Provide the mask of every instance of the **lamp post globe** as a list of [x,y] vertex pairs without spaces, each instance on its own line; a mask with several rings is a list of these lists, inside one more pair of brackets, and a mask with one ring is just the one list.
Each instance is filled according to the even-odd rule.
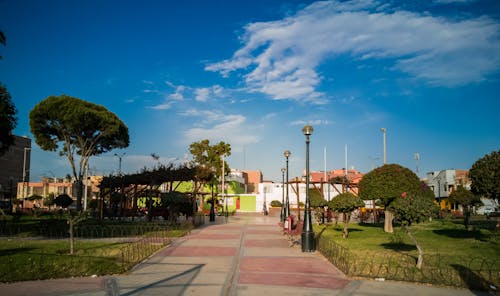
[[306,138],[306,200],[304,214],[304,222],[301,237],[301,244],[302,252],[315,252],[315,240],[314,233],[312,227],[312,221],[310,205],[310,201],[309,184],[310,180],[309,157],[309,150],[310,136],[313,131],[313,126],[307,125],[303,127],[302,131]]
[[289,184],[288,186],[289,180],[289,167],[288,162],[290,155],[291,157],[291,152],[288,150],[284,151],[284,153],[286,160],[286,198],[285,202],[286,202],[285,206],[284,217],[283,216],[284,221],[290,216],[290,212],[289,195],[289,188],[288,190]]

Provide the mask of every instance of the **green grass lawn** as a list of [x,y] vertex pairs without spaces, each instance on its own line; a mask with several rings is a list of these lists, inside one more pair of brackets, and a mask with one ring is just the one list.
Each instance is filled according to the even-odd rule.
[[[411,226],[411,231],[422,246],[426,254],[468,258],[473,257],[483,257],[500,260],[499,235],[498,231],[487,229],[487,227],[479,227],[484,224],[476,224],[467,231],[460,221],[435,221],[418,224]],[[354,223],[349,225],[349,236],[346,240],[342,238],[342,230],[343,224],[329,226],[323,231],[322,236],[333,239],[336,243],[348,248],[354,253],[363,252],[394,252],[410,254],[416,254],[416,249],[402,229],[396,225],[393,234],[383,232],[383,224],[356,224]],[[317,226],[315,232],[320,233],[322,226]]]
[[0,239],[0,281],[4,282],[77,276],[110,274],[123,272],[122,262],[120,257],[121,249],[128,243],[96,242],[76,241],[75,255],[69,255],[69,243],[67,239],[49,240],[21,239]]
[[[433,283],[434,280],[439,283],[439,278],[444,279],[446,285],[453,285],[456,280],[451,277],[447,278],[446,274],[453,273],[458,277],[468,277],[463,281],[471,281],[471,275],[477,276],[476,281],[480,281],[481,276],[485,276],[491,282],[499,284],[500,260],[499,231],[495,229],[494,222],[482,219],[474,221],[470,230],[465,230],[461,220],[436,220],[411,226],[411,230],[424,251],[424,262],[422,272],[413,268],[418,254],[417,249],[400,227],[395,223],[394,234],[384,233],[382,224],[349,224],[349,236],[346,240],[342,238],[342,232],[343,224],[324,226],[315,225],[315,233],[321,236],[321,240],[332,241],[336,244],[346,248],[353,255],[350,259],[350,267],[352,272],[362,276],[384,277],[402,280],[413,280]],[[484,270],[490,270],[485,275]]]

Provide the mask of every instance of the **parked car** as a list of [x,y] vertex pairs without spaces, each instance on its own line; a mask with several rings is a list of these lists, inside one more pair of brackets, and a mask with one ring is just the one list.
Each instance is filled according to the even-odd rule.
[[487,214],[487,219],[500,220],[500,212],[498,211],[494,211],[496,212],[490,212],[492,213]]

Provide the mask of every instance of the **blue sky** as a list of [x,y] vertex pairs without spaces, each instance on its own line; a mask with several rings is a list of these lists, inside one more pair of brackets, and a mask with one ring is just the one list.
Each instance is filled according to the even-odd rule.
[[[327,170],[345,167],[345,145],[348,147],[348,165],[365,173],[383,162],[382,126],[387,129],[387,161],[415,169],[415,153],[421,154],[418,164],[421,178],[428,171],[447,169],[468,169],[478,158],[500,148],[500,5],[497,0],[382,1],[361,0],[347,1],[158,1],[70,1],[0,0],[0,28],[7,36],[7,46],[1,46],[0,81],[6,85],[18,110],[18,124],[14,134],[30,136],[28,113],[38,102],[51,95],[65,94],[101,104],[119,116],[129,128],[131,143],[128,148],[91,158],[90,169],[93,174],[108,174],[118,171],[118,159],[113,153],[123,153],[122,170],[130,173],[155,164],[150,153],[159,154],[161,163],[182,162],[189,154],[189,143],[206,139],[214,143],[222,140],[232,145],[232,155],[227,159],[231,168],[261,170],[266,180],[280,181],[284,150],[291,150],[290,176],[300,175],[305,168],[305,138],[300,129],[308,122],[314,127],[311,143],[311,170],[323,170],[325,146]],[[40,180],[42,176],[65,175],[70,172],[69,163],[55,152],[41,151],[33,141],[31,180]]]

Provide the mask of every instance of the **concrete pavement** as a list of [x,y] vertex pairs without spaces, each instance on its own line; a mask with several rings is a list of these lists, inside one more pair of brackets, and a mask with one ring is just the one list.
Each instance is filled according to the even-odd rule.
[[302,253],[299,245],[291,246],[278,227],[278,218],[268,216],[239,214],[224,221],[224,217],[217,217],[216,223],[207,222],[206,226],[195,230],[189,235],[175,241],[169,246],[161,250],[127,274],[123,275],[100,277],[92,277],[0,284],[0,295],[84,295],[88,296],[107,295],[253,295],[331,295],[348,296],[403,295],[407,296],[426,295],[447,296],[486,295],[490,294],[460,289],[446,288],[387,281],[381,282],[369,280],[353,280],[348,278],[326,260],[319,252],[309,253]]

